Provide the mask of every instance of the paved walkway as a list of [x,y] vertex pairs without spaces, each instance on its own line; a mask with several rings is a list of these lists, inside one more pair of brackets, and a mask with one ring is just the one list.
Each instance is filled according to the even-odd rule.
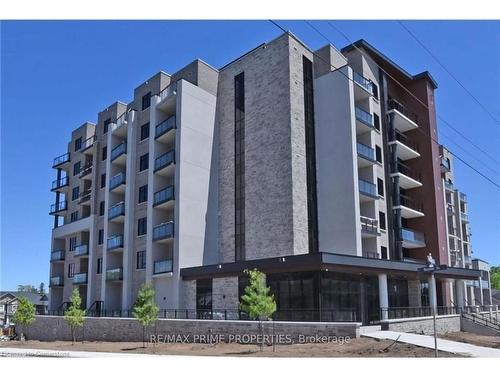
[[[460,354],[464,354],[472,357],[491,358],[500,358],[500,349],[484,347],[448,340],[438,338],[438,350],[443,351]],[[434,349],[434,338],[431,336],[408,333],[389,331],[366,330],[361,332],[361,336],[369,337],[373,338],[395,340],[399,337],[398,341],[432,349]]]
[[105,358],[114,357],[143,357],[147,356],[148,358],[153,357],[162,357],[158,355],[123,353],[101,352],[79,351],[64,351],[56,350],[34,349],[10,348],[4,347],[0,347],[0,357],[43,357],[66,358],[86,358],[107,357]]

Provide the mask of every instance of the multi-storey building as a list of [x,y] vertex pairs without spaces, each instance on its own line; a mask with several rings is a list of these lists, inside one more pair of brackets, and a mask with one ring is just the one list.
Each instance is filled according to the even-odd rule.
[[[265,272],[284,319],[355,319],[366,322],[379,319],[379,310],[429,304],[428,277],[418,272],[430,254],[438,263],[449,264],[444,198],[435,118],[434,95],[436,84],[428,72],[411,75],[363,40],[340,51],[329,45],[314,52],[289,32],[270,42],[259,46],[217,70],[198,60],[170,76],[162,71],[135,89],[132,103],[116,103],[99,113],[97,125],[86,123],[74,132],[66,155],[56,159],[56,204],[50,211],[57,217],[52,237],[51,308],[55,309],[67,302],[73,286],[78,285],[89,309],[131,309],[141,283],[150,282],[155,286],[157,302],[162,309],[206,310],[236,309],[245,283],[244,269],[257,268]],[[437,273],[439,305],[449,305],[454,282],[479,279],[479,271],[462,267],[450,267]]]

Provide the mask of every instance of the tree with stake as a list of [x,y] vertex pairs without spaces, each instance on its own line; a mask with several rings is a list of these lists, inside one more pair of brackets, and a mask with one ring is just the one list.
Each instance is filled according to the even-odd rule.
[[[35,318],[35,308],[34,304],[29,301],[26,297],[20,297],[18,300],[18,304],[15,312],[13,316],[13,322],[18,326],[24,328],[32,324]],[[21,341],[24,334],[23,329],[20,334]]]
[[141,287],[136,301],[134,307],[133,315],[140,323],[143,327],[143,347],[146,347],[145,342],[146,327],[151,326],[155,323],[158,317],[159,309],[155,302],[155,292],[153,287],[149,284],[143,284]]
[[[241,298],[240,309],[245,312],[253,319],[259,319],[261,326],[261,332],[263,337],[263,327],[262,320],[269,320],[272,315],[276,310],[277,306],[273,295],[270,294],[270,288],[266,286],[266,275],[256,269],[251,270],[246,270],[243,272],[249,276],[249,284],[245,289],[245,293]],[[263,350],[263,339],[261,345],[261,350]]]
[[81,307],[81,298],[79,292],[77,288],[75,288],[72,293],[72,296],[70,301],[70,305],[69,309],[64,312],[64,318],[67,323],[71,328],[72,340],[72,345],[76,342],[75,333],[77,327],[82,327],[84,323],[85,311]]

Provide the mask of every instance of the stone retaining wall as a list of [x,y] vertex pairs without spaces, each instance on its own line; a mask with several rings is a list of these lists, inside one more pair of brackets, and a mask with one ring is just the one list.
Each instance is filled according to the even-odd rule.
[[[382,330],[388,330],[402,332],[410,332],[429,335],[429,334],[433,334],[433,316],[428,317],[409,318],[401,319],[394,319],[383,321],[381,324]],[[460,315],[445,315],[436,317],[436,322],[437,332],[440,334],[451,332],[459,332],[461,329]]]

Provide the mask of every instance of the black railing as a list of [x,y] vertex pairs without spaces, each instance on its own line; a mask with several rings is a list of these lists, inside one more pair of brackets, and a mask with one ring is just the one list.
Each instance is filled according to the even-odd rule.
[[414,172],[411,168],[400,162],[399,161],[396,165],[396,169],[391,173],[400,173],[408,177],[409,177],[418,182],[421,182],[421,174],[419,173]]
[[389,110],[393,110],[392,109],[396,110],[412,121],[418,124],[418,118],[416,114],[410,111],[403,105],[394,99],[390,98],[392,99],[389,99],[388,104]]
[[69,180],[68,176],[66,176],[59,179],[54,180],[52,183],[52,188],[50,189],[54,190],[59,188],[64,187],[69,185]]
[[420,202],[418,202],[411,198],[400,193],[399,198],[399,204],[401,205],[417,211],[422,212],[423,210],[423,204]]
[[406,136],[400,132],[396,130],[395,135],[395,140],[400,142],[408,147],[413,150],[417,152],[419,152],[418,144],[409,139],[410,138]]
[[83,177],[87,175],[92,171],[93,164],[92,162],[88,162],[88,163],[84,165],[84,166],[80,168],[79,175],[81,177]]
[[67,201],[62,201],[58,203],[56,203],[51,205],[50,210],[50,212],[51,214],[66,210],[67,210]]
[[53,163],[53,167],[55,167],[70,161],[70,153],[66,153],[62,155],[55,158],[54,157]]

